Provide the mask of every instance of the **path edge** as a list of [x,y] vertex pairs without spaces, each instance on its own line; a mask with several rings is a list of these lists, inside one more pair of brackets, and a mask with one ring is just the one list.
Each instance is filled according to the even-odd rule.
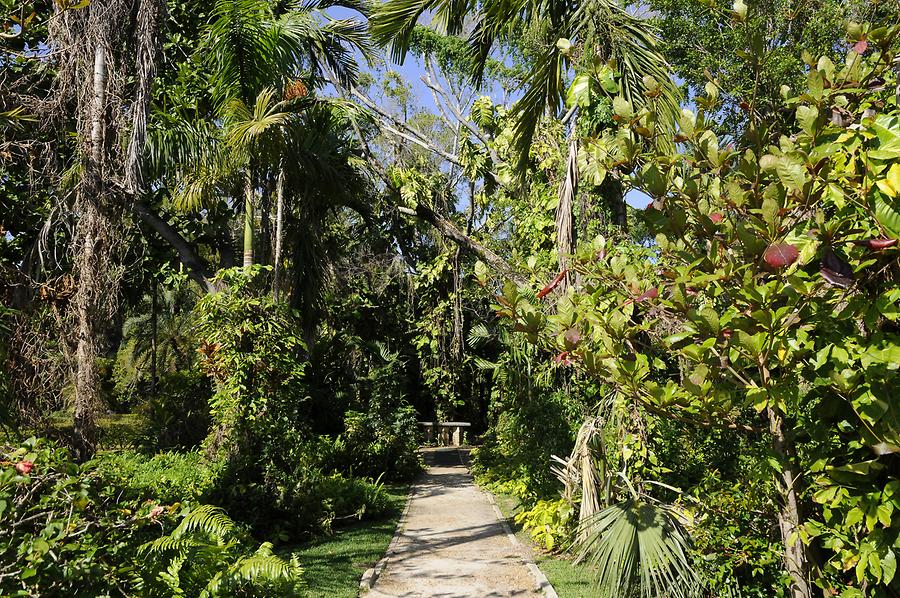
[[[508,539],[513,546],[525,549],[520,551],[526,567],[532,576],[539,590],[543,592],[544,598],[558,598],[558,595],[547,577],[540,569],[534,560],[531,552],[518,538],[513,532],[508,523],[507,519],[503,514],[498,505],[492,493],[482,488],[476,484],[476,488],[486,496]],[[463,456],[461,450],[457,449],[458,454],[460,461],[471,475],[471,469],[467,461]]]
[[406,498],[406,502],[397,523],[397,526],[390,542],[384,554],[375,565],[364,572],[360,580],[359,587],[359,595],[361,596],[370,591],[378,579],[386,565],[389,557],[393,555],[396,549],[408,521],[408,515],[415,490],[416,484],[412,483]]

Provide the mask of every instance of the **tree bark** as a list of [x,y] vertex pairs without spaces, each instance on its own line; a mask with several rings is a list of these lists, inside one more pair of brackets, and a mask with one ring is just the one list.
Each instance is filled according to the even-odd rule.
[[[574,237],[574,199],[578,189],[579,175],[577,162],[578,142],[573,129],[568,146],[568,157],[565,177],[561,182],[558,194],[558,203],[556,213],[556,230],[558,259],[560,272],[567,271],[569,256],[573,253]],[[563,291],[568,282],[568,273],[560,286]]]
[[278,302],[280,291],[280,280],[282,253],[283,233],[283,215],[284,193],[284,171],[283,164],[279,171],[276,187],[276,219],[274,269],[273,278],[273,298]]
[[246,268],[253,265],[254,260],[253,249],[253,236],[254,214],[253,205],[254,193],[252,175],[248,168],[245,178],[245,204],[244,223],[243,246],[243,266]]
[[792,439],[785,433],[783,416],[770,407],[768,413],[770,424],[770,431],[773,437],[773,449],[780,459],[782,469],[778,486],[782,497],[782,503],[779,515],[779,526],[784,549],[785,566],[791,578],[790,598],[812,598],[812,586],[810,582],[810,560],[808,550],[800,538],[799,529],[802,524],[799,506],[797,487],[800,479],[800,472],[796,462],[796,449]]
[[90,107],[90,151],[82,186],[79,192],[79,219],[76,237],[76,251],[80,250],[77,260],[79,277],[75,303],[77,330],[75,396],[73,422],[73,440],[76,457],[81,460],[87,460],[95,453],[98,434],[95,411],[99,400],[99,387],[96,366],[100,292],[102,283],[101,264],[96,255],[99,240],[97,236],[103,225],[100,203],[104,194],[103,183],[103,163],[107,73],[106,52],[101,42],[94,46],[94,61],[92,77],[93,92]]

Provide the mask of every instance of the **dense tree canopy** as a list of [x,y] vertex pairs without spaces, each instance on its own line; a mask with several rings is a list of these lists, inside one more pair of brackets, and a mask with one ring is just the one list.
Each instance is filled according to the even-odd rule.
[[37,2],[0,1],[0,529],[0,591],[4,595],[303,595],[297,543],[391,512],[384,484],[409,481],[422,469],[417,421],[470,421],[477,445],[472,466],[482,486],[518,500],[516,520],[549,553],[570,555],[596,578],[591,596],[897,596],[900,525],[900,409],[894,391],[900,355],[900,7],[892,2],[655,0],[451,3],[421,0],[287,2],[264,0],[112,0]]

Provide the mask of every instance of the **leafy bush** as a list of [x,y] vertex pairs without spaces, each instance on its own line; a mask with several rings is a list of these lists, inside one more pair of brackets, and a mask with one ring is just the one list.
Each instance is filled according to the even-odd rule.
[[78,466],[70,460],[68,452],[32,437],[20,447],[0,446],[0,538],[0,594],[15,596],[46,595],[86,595],[95,596],[121,594],[121,588],[132,587],[138,577],[135,568],[137,546],[142,542],[152,539],[171,517],[171,510],[158,508],[154,503],[120,497],[117,489],[101,485],[92,464]]
[[339,469],[361,475],[373,477],[383,476],[390,481],[409,480],[422,470],[423,465],[418,450],[416,413],[412,407],[404,406],[387,416],[381,413],[362,413],[354,411],[347,412],[345,419],[345,432],[342,436],[337,458],[340,460]]
[[138,410],[146,422],[146,429],[143,435],[142,444],[152,450],[179,448],[189,449],[197,446],[207,437],[210,428],[209,401],[212,393],[208,378],[198,372],[178,372],[167,372],[160,378],[156,395],[149,395]]
[[184,453],[166,452],[151,456],[130,452],[122,452],[110,454],[102,454],[95,459],[96,471],[106,485],[116,488],[120,488],[125,495],[131,498],[153,498],[164,503],[202,500],[212,491],[217,479],[217,472],[201,453]]
[[[106,456],[81,466],[72,462],[67,451],[33,437],[18,447],[0,446],[0,574],[0,596],[108,596],[113,595],[176,596],[295,595],[300,569],[295,559],[287,561],[272,555],[270,543],[259,546],[218,508],[196,503],[193,499],[204,494],[210,476],[200,464],[200,455],[165,454],[150,458],[133,455]],[[388,504],[367,484],[356,492],[377,507]]]
[[149,597],[190,596],[212,596],[259,595],[260,590],[270,595],[289,596],[300,596],[301,569],[296,557],[285,560],[273,554],[271,543],[263,543],[254,552],[245,548],[252,540],[220,509],[206,504],[183,513],[183,518],[171,533],[141,546],[138,553],[149,558],[145,565],[142,595]]
[[539,500],[532,508],[519,512],[515,517],[515,522],[528,532],[533,541],[548,551],[562,550],[568,547],[571,542],[577,520],[573,516],[576,512],[574,505],[563,497],[557,500]]

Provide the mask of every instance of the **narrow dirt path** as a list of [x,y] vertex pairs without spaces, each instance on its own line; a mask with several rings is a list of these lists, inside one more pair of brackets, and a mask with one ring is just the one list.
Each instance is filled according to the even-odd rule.
[[413,487],[411,500],[404,527],[389,550],[384,568],[370,591],[364,595],[368,598],[457,597],[506,597],[539,596],[538,585],[528,569],[526,547],[512,543],[486,495],[478,489],[461,460],[460,452],[455,449],[432,449],[425,452],[428,470]]

